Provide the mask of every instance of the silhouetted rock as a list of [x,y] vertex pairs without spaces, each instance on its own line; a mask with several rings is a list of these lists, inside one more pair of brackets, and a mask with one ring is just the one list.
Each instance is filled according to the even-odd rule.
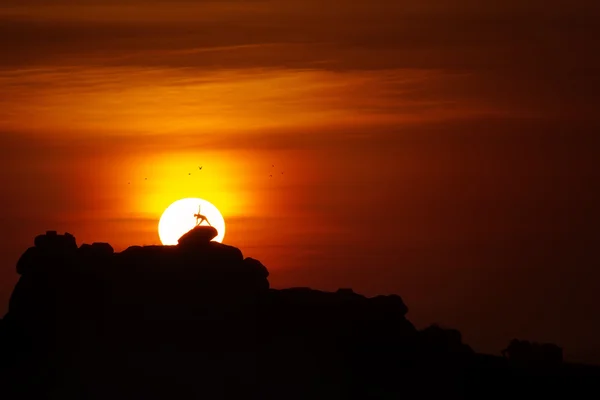
[[114,250],[110,244],[104,243],[95,242],[91,245],[87,244],[82,244],[79,248],[79,252],[87,257],[101,257],[99,258],[111,256],[114,252]]
[[[332,293],[305,288],[269,289],[268,269],[257,259],[245,258],[239,249],[213,241],[207,229],[176,246],[132,246],[117,254],[107,243],[77,246],[73,237],[52,232],[36,237],[35,246],[26,250],[16,265],[20,278],[11,296],[8,313],[0,322],[1,398],[177,399],[182,398],[386,398],[482,398],[490,386],[498,396],[527,393],[533,397],[556,392],[555,387],[533,384],[524,390],[526,374],[535,375],[542,364],[555,385],[571,373],[562,362],[562,348],[514,341],[505,353],[509,359],[478,355],[462,341],[460,332],[434,325],[419,331],[405,318],[409,310],[399,295],[366,297],[344,288]],[[530,360],[516,372],[511,366],[522,359]],[[600,376],[597,370],[586,369],[586,373]],[[569,399],[576,393],[570,389]]]
[[269,283],[267,279],[269,275],[267,268],[259,261],[255,259],[248,257],[243,260],[245,267],[245,271],[251,271],[252,279],[255,279],[257,288],[265,290],[269,288]]
[[559,364],[563,362],[563,349],[555,344],[549,343],[540,344],[541,362],[547,365],[550,364]]
[[214,227],[210,226],[197,226],[192,229],[183,235],[181,237],[178,241],[178,245],[182,247],[194,246],[203,245],[209,242],[218,235],[217,231]]
[[36,237],[34,241],[35,247],[45,250],[52,251],[56,251],[77,250],[77,245],[74,236],[69,233],[65,233],[64,235],[58,235],[56,231],[47,231],[46,234],[40,235]]
[[424,353],[431,357],[444,357],[460,355],[472,355],[474,352],[470,347],[462,342],[462,335],[458,330],[452,329],[446,329],[434,324],[424,329],[419,332],[420,343]]
[[546,343],[542,344],[523,340],[513,339],[507,348],[502,351],[502,354],[511,361],[516,363],[528,365],[541,365],[548,366],[557,365],[563,363],[563,353],[562,348],[554,344]]
[[18,274],[22,275],[31,273],[33,268],[42,260],[39,259],[40,249],[37,247],[32,247],[27,249],[23,255],[18,260],[16,269]]

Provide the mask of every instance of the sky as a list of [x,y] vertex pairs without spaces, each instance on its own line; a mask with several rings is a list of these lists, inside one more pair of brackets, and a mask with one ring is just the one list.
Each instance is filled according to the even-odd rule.
[[227,225],[225,240],[268,267],[272,287],[308,286],[328,291],[347,286],[364,295],[399,294],[409,306],[408,318],[420,328],[435,323],[461,330],[465,341],[478,351],[497,354],[514,338],[560,344],[569,360],[600,363],[600,322],[596,319],[600,288],[600,210],[600,134],[600,51],[598,47],[600,7],[593,1],[491,1],[371,0],[79,1],[3,0],[0,11],[0,65],[0,314],[4,313],[16,279],[15,263],[37,235],[49,230],[74,233],[78,243],[109,242],[118,252],[132,245],[159,244],[158,221],[165,208],[182,197],[202,197],[221,209]]

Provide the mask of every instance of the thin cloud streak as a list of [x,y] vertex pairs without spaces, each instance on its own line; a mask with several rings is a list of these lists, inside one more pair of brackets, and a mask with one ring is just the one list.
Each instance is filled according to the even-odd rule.
[[[363,1],[355,3],[302,1],[145,3],[139,18],[129,18],[137,2],[101,6],[102,12],[80,12],[100,6],[75,6],[71,14],[61,12],[61,7],[74,7],[70,2],[59,2],[45,10],[26,8],[40,18],[5,16],[0,26],[0,36],[14,38],[0,43],[0,50],[5,56],[0,63],[6,71],[35,67],[75,67],[82,71],[104,71],[108,76],[121,68],[143,73],[149,69],[172,70],[175,76],[186,68],[190,74],[202,74],[207,72],[264,69],[268,71],[309,69],[332,72],[360,72],[394,70],[442,71],[457,86],[453,94],[469,93],[469,106],[481,103],[501,108],[512,107],[513,112],[546,114],[565,113],[583,117],[596,115],[595,107],[600,101],[600,58],[593,50],[599,31],[595,19],[598,15],[589,1],[563,7],[559,3],[526,3],[511,1],[496,5],[467,1],[460,4],[428,1],[393,3],[381,0],[381,4]],[[454,74],[469,74],[468,80],[452,80]],[[425,90],[422,97],[435,98],[439,93]],[[83,21],[82,15],[99,16],[96,21]],[[195,18],[193,23],[179,17]],[[9,3],[5,7],[14,8],[17,4]],[[170,22],[168,15],[178,16]]]
[[[52,69],[0,74],[0,83],[5,89],[5,100],[0,102],[0,128],[8,131],[47,132],[58,138],[93,133],[108,135],[130,134],[246,132],[301,126],[306,129],[313,127],[344,126],[443,120],[502,112],[494,109],[492,105],[479,104],[473,99],[459,97],[459,91],[448,82],[470,79],[468,75],[447,74],[440,71],[392,70],[381,73],[361,72],[338,74],[316,70],[239,70],[205,73],[195,70],[170,70],[118,68],[90,70],[70,69]],[[26,115],[29,121],[26,126],[21,122]]]

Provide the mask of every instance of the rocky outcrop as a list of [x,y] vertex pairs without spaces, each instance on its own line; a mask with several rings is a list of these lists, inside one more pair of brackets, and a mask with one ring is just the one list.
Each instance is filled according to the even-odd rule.
[[38,235],[34,240],[34,244],[36,248],[41,249],[48,252],[64,252],[77,249],[76,241],[74,236],[69,233],[65,233],[64,235],[60,235],[55,231],[47,231],[46,234]]
[[110,244],[106,243],[100,243],[96,242],[90,245],[88,244],[82,244],[79,248],[79,255],[86,259],[92,259],[94,258],[106,260],[106,259],[114,254],[114,250]]
[[[419,331],[406,318],[408,310],[401,297],[394,295],[369,298],[347,289],[327,292],[307,288],[273,289],[269,287],[267,268],[258,260],[244,257],[240,249],[210,240],[204,233],[176,246],[133,246],[118,254],[105,242],[77,247],[73,235],[50,232],[37,238],[16,264],[21,276],[10,300],[9,311],[0,324],[0,389],[4,398],[128,398],[152,399],[159,398],[373,398],[426,397],[461,393],[473,369],[475,354],[462,340],[460,332],[435,326]],[[482,384],[491,378],[480,373],[472,380]],[[494,371],[502,370],[504,364],[495,364]]]
[[503,356],[510,360],[512,362],[523,365],[552,365],[561,364],[563,361],[563,349],[556,345],[549,343],[537,343],[524,340],[512,339],[507,348],[502,351]]

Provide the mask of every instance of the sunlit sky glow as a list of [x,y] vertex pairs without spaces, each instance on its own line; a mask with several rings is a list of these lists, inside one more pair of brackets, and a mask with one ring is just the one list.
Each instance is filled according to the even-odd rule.
[[[162,214],[158,226],[158,232],[162,245],[177,245],[181,237],[197,226],[211,226],[215,228],[217,232],[217,236],[212,241],[222,242],[226,231],[224,218],[216,206],[206,200],[197,198],[187,198],[185,199],[179,199],[171,204]],[[207,220],[201,220],[197,219],[196,215],[203,215]]]

